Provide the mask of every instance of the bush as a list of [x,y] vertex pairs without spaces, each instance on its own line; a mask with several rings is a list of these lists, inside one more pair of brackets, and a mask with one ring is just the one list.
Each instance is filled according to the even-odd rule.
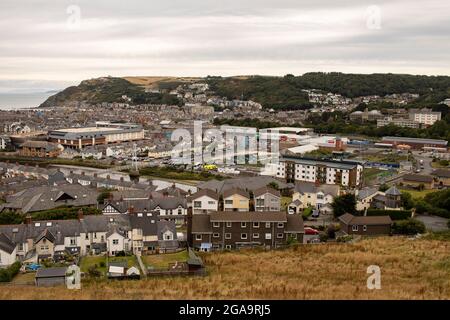
[[414,219],[406,219],[408,220],[403,220],[394,222],[393,227],[393,233],[398,234],[409,235],[413,235],[421,233],[424,233],[426,229],[424,223],[418,220]]
[[103,261],[102,260],[99,264],[100,267],[102,268],[106,267],[106,263]]
[[336,235],[336,229],[335,225],[331,224],[332,225],[329,225],[326,232],[327,232],[327,237],[330,239],[335,239]]
[[21,267],[21,263],[20,262],[16,262],[12,264],[12,265],[5,269],[0,269],[0,282],[10,282],[19,272]]
[[367,212],[367,216],[382,216],[389,215],[392,220],[405,220],[411,217],[411,210],[390,210],[372,209],[368,209]]
[[101,276],[101,272],[98,270],[97,270],[96,266],[91,266],[90,268],[89,266],[88,272],[89,276],[94,277],[99,277]]
[[325,233],[320,233],[319,238],[321,243],[322,242],[327,242],[328,240],[328,235]]

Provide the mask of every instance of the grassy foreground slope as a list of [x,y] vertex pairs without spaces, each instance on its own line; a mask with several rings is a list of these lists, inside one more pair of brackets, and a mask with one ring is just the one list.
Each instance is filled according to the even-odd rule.
[[[209,267],[210,275],[203,278],[162,278],[137,281],[97,282],[85,283],[81,291],[70,291],[64,288],[4,287],[0,291],[0,299],[450,299],[450,242],[424,239],[411,240],[396,237],[371,239],[352,244],[332,244],[300,246],[284,250],[263,252],[259,251],[248,251],[205,254],[204,259]],[[366,286],[367,276],[367,267],[374,264],[381,266],[381,290],[368,290]]]

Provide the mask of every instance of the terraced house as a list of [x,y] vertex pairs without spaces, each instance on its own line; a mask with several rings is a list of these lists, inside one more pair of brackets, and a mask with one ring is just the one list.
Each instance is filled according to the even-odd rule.
[[296,214],[289,215],[284,212],[226,212],[222,211],[208,214],[198,214],[192,216],[192,221],[191,232],[192,236],[191,243],[193,247],[199,250],[204,251],[227,249],[235,249],[245,247],[253,247],[276,248],[285,246],[290,241],[297,241],[302,244],[304,231],[303,220],[301,216]]
[[31,221],[31,219],[27,219],[27,223],[16,225],[8,225],[0,226],[0,267],[8,266],[16,261],[38,263],[43,260],[59,261],[67,255],[82,256],[89,254],[104,254],[115,255],[119,252],[132,252],[136,254],[140,254],[150,251],[170,251],[178,248],[177,234],[174,222],[160,219],[155,211],[146,215],[118,216],[83,216],[80,211],[78,219],[64,220]]

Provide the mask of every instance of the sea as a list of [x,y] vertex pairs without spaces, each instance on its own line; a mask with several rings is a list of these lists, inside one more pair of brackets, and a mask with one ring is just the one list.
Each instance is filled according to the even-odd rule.
[[33,108],[37,107],[42,103],[49,97],[57,92],[51,91],[47,92],[43,92],[23,93],[0,93],[0,110],[12,110],[28,108]]

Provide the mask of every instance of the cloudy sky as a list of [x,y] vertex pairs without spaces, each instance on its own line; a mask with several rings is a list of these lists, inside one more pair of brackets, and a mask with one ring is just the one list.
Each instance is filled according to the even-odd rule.
[[300,74],[311,71],[334,71],[362,73],[384,72],[441,75],[450,75],[450,0],[346,0],[317,0],[313,1],[291,0],[102,0],[0,0],[0,91],[41,90],[58,89],[85,79],[102,76],[153,75],[188,76],[262,74],[269,75]]

